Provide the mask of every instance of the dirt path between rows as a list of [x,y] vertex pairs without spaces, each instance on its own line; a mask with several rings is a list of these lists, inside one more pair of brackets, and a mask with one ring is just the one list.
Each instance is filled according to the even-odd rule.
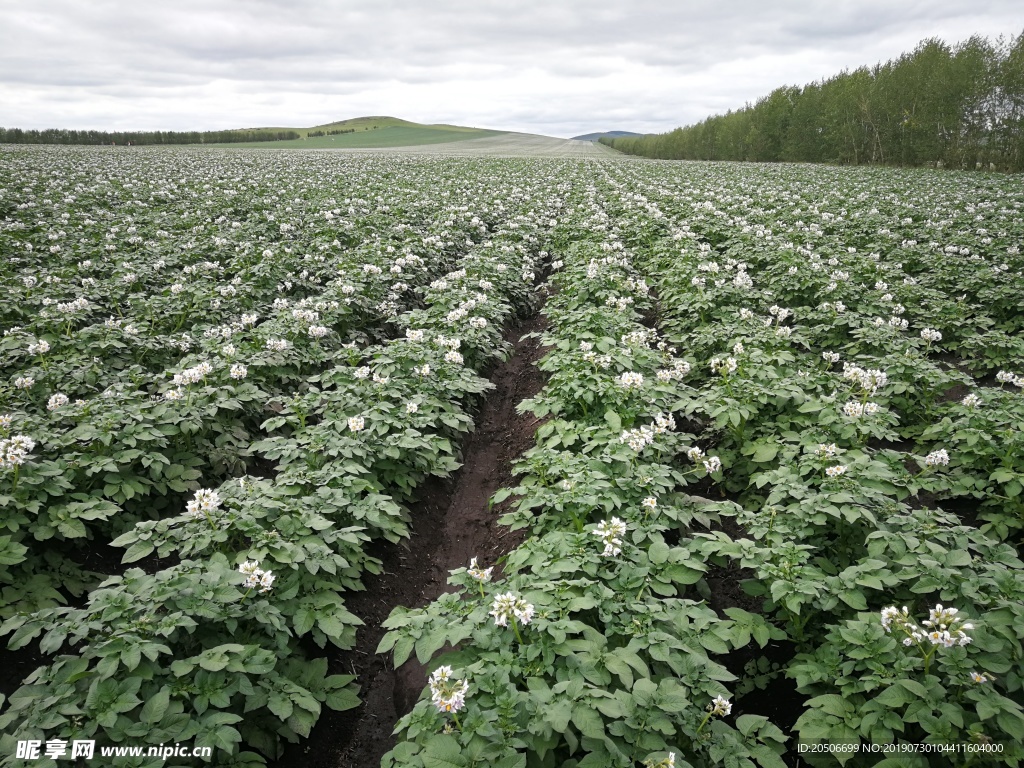
[[485,567],[514,548],[526,537],[526,531],[512,532],[496,523],[508,502],[488,510],[488,500],[499,488],[513,483],[511,464],[532,445],[539,421],[530,414],[518,415],[516,404],[538,393],[543,385],[543,377],[534,364],[543,355],[538,339],[520,340],[522,335],[543,329],[545,321],[538,313],[505,335],[515,346],[508,360],[496,366],[489,379],[496,385],[476,417],[476,429],[463,444],[463,467],[451,478],[426,483],[420,501],[412,506],[412,537],[404,546],[387,545],[372,553],[384,561],[383,573],[365,578],[366,591],[346,596],[346,607],[363,620],[354,650],[336,653],[330,661],[330,674],[356,674],[363,703],[358,709],[340,713],[325,709],[309,738],[289,747],[275,765],[279,768],[377,768],[383,755],[394,745],[392,731],[399,717],[411,709],[426,684],[426,675],[413,658],[397,672],[392,668],[390,655],[376,656],[374,652],[384,632],[380,626],[395,606],[422,607],[447,590],[448,571],[467,566],[475,555]]

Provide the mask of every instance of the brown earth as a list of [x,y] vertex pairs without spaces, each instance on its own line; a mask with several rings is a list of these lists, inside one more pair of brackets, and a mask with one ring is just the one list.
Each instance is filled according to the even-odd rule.
[[526,531],[512,532],[496,523],[510,501],[489,509],[488,502],[497,489],[514,483],[511,465],[533,443],[538,420],[530,414],[516,414],[516,404],[540,391],[544,378],[534,364],[543,355],[538,338],[521,339],[522,335],[544,328],[544,317],[535,315],[505,336],[515,346],[508,360],[497,366],[490,377],[497,388],[489,394],[476,420],[476,428],[463,445],[464,464],[452,478],[431,480],[423,487],[420,500],[412,506],[412,538],[402,546],[376,547],[372,554],[384,561],[383,573],[365,578],[366,591],[346,596],[346,607],[366,623],[359,630],[355,649],[337,652],[330,660],[330,674],[356,674],[363,703],[356,709],[340,713],[325,709],[309,738],[289,747],[274,765],[279,768],[375,768],[394,743],[392,732],[399,717],[412,708],[426,684],[426,674],[413,658],[396,672],[389,657],[374,654],[384,632],[380,625],[396,606],[423,607],[446,591],[449,571],[466,566],[474,555],[485,568],[516,547],[528,535]]

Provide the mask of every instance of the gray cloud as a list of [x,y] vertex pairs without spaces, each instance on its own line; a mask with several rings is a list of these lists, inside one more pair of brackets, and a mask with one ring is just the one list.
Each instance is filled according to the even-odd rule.
[[180,0],[173,5],[117,0],[38,0],[6,8],[0,35],[0,126],[122,129],[207,129],[253,125],[311,125],[363,114],[389,114],[427,122],[446,122],[566,135],[598,129],[666,130],[754,100],[782,84],[800,84],[830,76],[841,70],[896,57],[931,35],[955,42],[975,33],[1016,35],[1024,31],[1024,15],[1017,0],[908,0],[793,0],[777,3],[749,0],[679,3],[662,0],[636,0],[630,4],[579,0],[526,0],[512,4],[490,0],[379,0],[372,2],[292,0]]

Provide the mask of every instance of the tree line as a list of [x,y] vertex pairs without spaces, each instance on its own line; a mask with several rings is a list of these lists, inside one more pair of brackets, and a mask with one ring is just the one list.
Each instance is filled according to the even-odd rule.
[[847,164],[930,165],[1024,171],[1024,33],[1013,38],[989,39],[976,35],[954,46],[935,38],[925,39],[911,52],[873,67],[861,67],[803,87],[783,86],[744,108],[666,133],[637,137],[603,138],[599,141],[625,153],[663,159],[820,162]]
[[65,144],[169,145],[280,141],[300,138],[300,134],[292,130],[246,130],[191,132],[161,131],[111,132],[88,130],[49,129],[41,130],[0,127],[0,144]]
[[356,128],[333,128],[328,131],[314,130],[316,131],[306,131],[306,138],[309,139],[315,138],[318,136],[337,136],[343,133],[356,133]]

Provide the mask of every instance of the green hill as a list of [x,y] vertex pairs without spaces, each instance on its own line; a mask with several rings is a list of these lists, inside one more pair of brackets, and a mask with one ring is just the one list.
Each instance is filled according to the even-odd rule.
[[286,149],[377,148],[437,144],[498,135],[505,132],[442,124],[422,124],[387,116],[368,116],[349,119],[307,128],[269,127],[254,129],[239,129],[239,131],[294,131],[300,135],[300,139],[263,142],[237,142],[209,145],[212,146]]

